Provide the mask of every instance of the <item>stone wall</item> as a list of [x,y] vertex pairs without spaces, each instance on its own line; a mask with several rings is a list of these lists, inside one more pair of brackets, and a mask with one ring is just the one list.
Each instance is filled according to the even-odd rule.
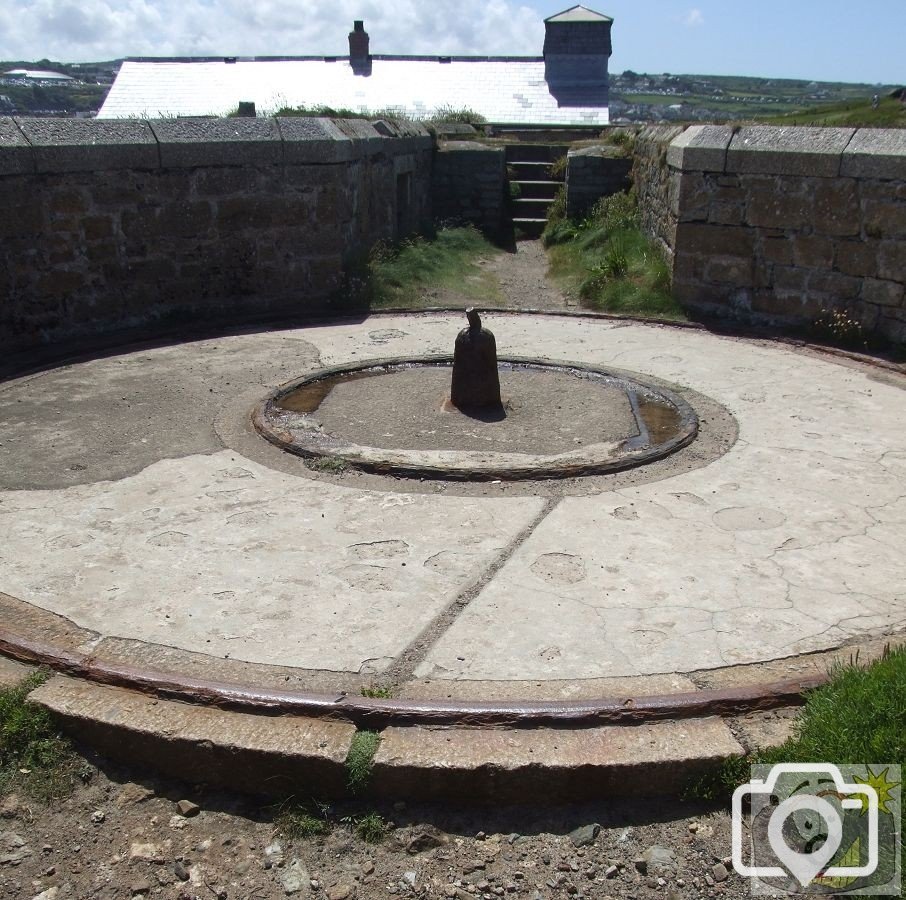
[[569,151],[567,160],[566,177],[566,192],[567,216],[571,218],[580,217],[587,213],[597,200],[629,189],[631,182],[629,177],[633,164],[633,159],[615,155],[615,148],[601,145],[586,147]]
[[683,128],[675,126],[652,126],[641,130],[635,137],[632,180],[638,196],[640,215],[643,230],[656,241],[668,257],[672,258],[677,222],[671,191],[676,182],[667,163],[667,150],[672,140],[682,133]]
[[829,310],[844,310],[868,328],[894,340],[906,340],[904,289],[906,282],[906,133],[896,131],[754,127],[735,130],[714,127],[691,129],[672,143],[667,162],[679,173],[678,218],[674,263],[674,290],[679,301],[711,311],[735,311],[747,316],[781,322],[807,323]]
[[645,228],[672,249],[674,294],[686,307],[750,321],[802,325],[838,309],[874,333],[897,342],[906,341],[906,131],[871,129],[694,126],[672,140],[663,161],[655,165],[651,149],[636,170],[646,173],[640,188]]
[[164,320],[305,313],[328,307],[359,257],[378,240],[393,240],[429,223],[432,140],[420,126],[300,118],[296,119],[111,120],[0,119],[0,348],[6,350]]
[[435,219],[441,222],[473,224],[491,238],[503,237],[507,226],[506,203],[506,173],[505,152],[502,147],[493,147],[473,141],[449,141],[441,143],[435,156],[432,178],[432,195]]

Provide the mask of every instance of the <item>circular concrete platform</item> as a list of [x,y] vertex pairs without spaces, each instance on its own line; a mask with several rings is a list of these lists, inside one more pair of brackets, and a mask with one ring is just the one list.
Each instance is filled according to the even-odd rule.
[[382,684],[412,702],[568,700],[681,692],[756,679],[732,673],[749,664],[767,681],[776,662],[902,631],[906,625],[906,561],[900,551],[906,534],[906,378],[776,344],[713,336],[705,331],[609,320],[502,314],[487,315],[502,354],[632,370],[668,386],[696,410],[701,422],[698,441],[643,469],[553,483],[447,484],[362,474],[319,472],[265,442],[252,428],[251,411],[280,385],[304,373],[381,357],[443,354],[460,328],[460,315],[406,315],[128,350],[0,384],[0,582],[5,624],[28,623],[33,638],[129,668],[198,676],[257,689],[286,688],[342,694]]

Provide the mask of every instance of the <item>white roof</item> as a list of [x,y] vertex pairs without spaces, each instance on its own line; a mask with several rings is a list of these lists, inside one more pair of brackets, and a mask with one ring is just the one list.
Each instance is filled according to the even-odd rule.
[[149,118],[179,116],[223,115],[236,109],[240,101],[253,101],[259,114],[271,114],[281,107],[324,105],[367,113],[389,110],[414,118],[426,118],[440,107],[471,108],[490,122],[502,124],[606,125],[610,122],[605,90],[589,91],[586,106],[560,107],[546,84],[544,60],[533,58],[456,58],[391,58],[373,57],[371,76],[355,75],[347,59],[341,57],[331,63],[322,58],[290,60],[186,61],[125,61],[97,117],[102,118]]

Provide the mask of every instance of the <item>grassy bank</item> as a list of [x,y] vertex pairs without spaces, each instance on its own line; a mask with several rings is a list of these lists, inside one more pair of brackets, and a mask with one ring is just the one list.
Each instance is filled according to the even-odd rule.
[[[734,790],[749,781],[751,764],[774,765],[781,763],[819,763],[868,765],[876,777],[889,765],[899,765],[906,773],[906,645],[888,652],[878,661],[866,667],[859,665],[857,659],[835,668],[830,683],[811,694],[803,710],[795,735],[780,746],[762,750],[748,756],[729,760],[715,776],[698,783],[690,790],[690,796],[729,803]],[[906,867],[906,844],[901,849],[901,867]],[[883,801],[886,794],[880,782],[876,785]],[[902,784],[892,787],[902,798]],[[890,848],[881,848],[882,860]]]
[[687,317],[671,296],[669,267],[659,250],[640,230],[636,198],[630,192],[601,199],[592,209],[587,217],[580,221],[565,218],[562,198],[552,210],[543,239],[549,253],[551,275],[567,291],[579,297],[586,306],[607,312],[683,320]]
[[497,303],[503,300],[498,281],[493,274],[482,269],[479,262],[501,252],[472,227],[442,228],[433,239],[414,237],[395,246],[379,245],[373,249],[367,263],[363,288],[370,306],[411,308],[444,304],[444,293],[454,294],[460,299]]

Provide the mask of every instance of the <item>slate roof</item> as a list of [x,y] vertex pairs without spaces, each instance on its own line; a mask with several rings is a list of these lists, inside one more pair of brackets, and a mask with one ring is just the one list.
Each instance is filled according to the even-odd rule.
[[579,92],[570,91],[569,106],[560,106],[545,80],[545,64],[542,57],[411,57],[374,55],[370,76],[355,75],[347,58],[306,57],[273,59],[133,60],[125,61],[100,111],[99,118],[150,118],[176,116],[223,115],[237,108],[239,101],[254,101],[259,114],[272,113],[281,106],[320,105],[370,112],[390,110],[412,117],[426,117],[440,107],[471,108],[494,124],[581,125],[608,125],[609,116],[606,86],[590,87]]
[[544,22],[551,22],[555,23],[566,22],[614,22],[612,18],[589,9],[580,5],[577,5],[557,14],[547,18]]

